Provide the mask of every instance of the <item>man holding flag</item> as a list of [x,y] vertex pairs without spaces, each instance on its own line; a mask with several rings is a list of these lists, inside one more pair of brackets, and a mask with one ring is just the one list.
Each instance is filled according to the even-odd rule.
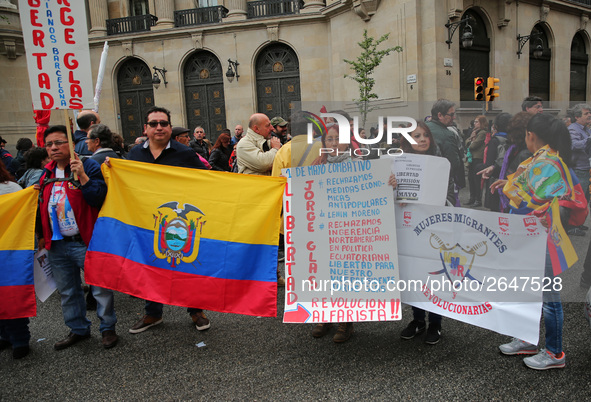
[[[144,127],[148,140],[132,149],[128,155],[129,160],[173,166],[204,169],[206,168],[192,149],[171,139],[172,129],[170,118],[170,112],[164,108],[154,106],[146,112],[146,123]],[[128,331],[133,334],[140,333],[163,322],[162,317],[163,303],[146,300],[144,316]],[[210,328],[210,322],[201,309],[197,308],[189,308],[187,309],[197,329],[201,331]]]
[[[68,336],[54,344],[55,350],[65,349],[82,340],[89,338],[91,322],[86,318],[86,306],[81,283],[80,270],[84,268],[85,255],[99,211],[108,191],[98,163],[91,159],[80,161],[77,156],[70,154],[66,127],[62,125],[49,127],[44,134],[45,144],[52,162],[46,165],[40,181],[40,217],[42,230],[39,234],[39,248],[45,247],[49,252],[49,261],[53,269],[54,278],[61,297],[62,310],[65,322],[70,329]],[[114,328],[117,321],[114,308],[113,291],[91,285],[91,290],[97,302],[97,315],[101,322],[102,344],[105,349],[114,347],[119,340]],[[79,181],[74,181],[72,175],[77,175]]]

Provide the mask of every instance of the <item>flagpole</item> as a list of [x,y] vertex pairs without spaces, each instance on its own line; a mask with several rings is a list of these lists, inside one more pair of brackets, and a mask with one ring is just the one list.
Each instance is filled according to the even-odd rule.
[[[71,129],[69,119],[68,113],[68,109],[63,109],[63,112],[64,118],[67,134],[68,143],[70,152],[70,156],[71,160],[76,158],[74,150],[74,144],[73,142]],[[74,175],[74,179],[78,181],[78,176],[75,172]]]
[[93,111],[98,113],[99,107],[99,102],[102,89],[102,85],[105,72],[109,46],[107,41],[105,41],[100,61],[97,78],[95,89],[94,104]]

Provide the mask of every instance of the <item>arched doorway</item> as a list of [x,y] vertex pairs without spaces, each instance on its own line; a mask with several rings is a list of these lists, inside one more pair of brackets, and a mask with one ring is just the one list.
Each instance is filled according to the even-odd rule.
[[[531,32],[532,37],[530,37],[529,44],[529,96],[537,96],[546,101],[550,101],[550,69],[551,51],[546,33],[542,24],[536,24]],[[543,48],[542,56],[536,58],[534,55],[534,51],[541,41]],[[537,35],[539,37],[533,37]]]
[[586,102],[587,82],[587,72],[588,58],[584,36],[580,32],[575,34],[571,46],[571,57],[570,80],[570,102],[577,103]]
[[184,69],[184,80],[186,108],[188,129],[193,130],[197,126],[202,126],[205,130],[206,136],[213,144],[226,125],[226,117],[222,67],[220,62],[212,52],[202,50],[195,53],[187,60]]
[[152,77],[149,67],[142,61],[136,58],[131,58],[123,63],[120,68],[117,76],[117,80],[119,99],[120,117],[122,128],[122,135],[126,142],[132,142],[138,137],[143,135],[143,128],[145,113],[150,107],[154,106],[154,96],[152,82]]
[[301,101],[299,69],[299,62],[294,50],[288,46],[280,43],[276,43],[270,45],[263,49],[257,58],[256,63],[257,101],[257,111],[265,114],[271,118],[278,116],[288,119],[295,102]]
[[[457,40],[460,42],[460,101],[474,101],[474,78],[478,77],[482,77],[486,80],[489,75],[489,69],[490,63],[489,59],[490,49],[490,40],[488,36],[484,20],[475,10],[469,9],[463,14],[462,19],[468,16],[472,17],[469,22],[474,36],[473,43],[470,48],[464,48],[461,40]],[[460,36],[463,29],[463,25],[460,32]]]

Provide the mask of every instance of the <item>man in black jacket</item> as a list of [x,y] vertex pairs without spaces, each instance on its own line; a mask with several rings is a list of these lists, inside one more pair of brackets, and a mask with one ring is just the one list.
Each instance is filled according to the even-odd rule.
[[[154,106],[147,111],[145,129],[148,139],[142,144],[131,149],[128,155],[129,160],[165,165],[202,169],[206,169],[195,152],[190,148],[176,141],[171,140],[172,132],[170,113],[167,109]],[[145,315],[128,331],[134,334],[142,332],[162,322],[163,303],[146,300],[145,309]],[[198,330],[207,330],[210,326],[210,322],[201,309],[197,308],[188,308],[187,310]]]
[[204,159],[208,160],[210,155],[209,144],[205,140],[205,133],[203,127],[197,126],[194,131],[194,139],[190,141],[189,146],[196,152],[201,155]]

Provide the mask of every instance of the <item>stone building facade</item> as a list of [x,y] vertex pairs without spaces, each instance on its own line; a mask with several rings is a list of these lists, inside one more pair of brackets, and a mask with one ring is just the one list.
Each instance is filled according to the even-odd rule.
[[[591,0],[201,0],[86,0],[93,77],[96,77],[104,41],[110,45],[99,110],[102,121],[129,140],[141,134],[142,112],[153,104],[171,109],[173,124],[192,128],[198,124],[205,126],[208,136],[214,140],[222,128],[246,125],[249,115],[258,111],[287,118],[290,110],[298,101],[318,103],[344,102],[348,111],[356,110],[352,100],[359,95],[355,81],[343,77],[351,71],[343,59],[355,59],[360,51],[357,45],[365,28],[374,38],[390,32],[384,47],[402,46],[404,52],[391,54],[375,72],[377,101],[373,102],[375,116],[393,113],[421,118],[429,114],[431,105],[437,98],[448,98],[458,103],[459,125],[463,128],[482,108],[482,102],[473,102],[473,77],[490,75],[500,79],[500,90],[491,115],[500,111],[517,112],[522,99],[531,94],[541,95],[547,102],[547,108],[556,113],[564,112],[569,104],[590,100],[589,68]],[[0,0],[0,96],[1,135],[13,145],[20,136],[33,136],[34,124],[17,0]],[[152,82],[155,67],[166,70],[165,78],[158,74],[161,83],[156,89]],[[229,61],[238,62],[237,75],[231,82],[227,76]],[[461,38],[470,28],[474,36],[473,45],[466,49]],[[51,124],[63,124],[62,114],[53,112]],[[535,58],[532,51],[541,46],[542,54]]]

